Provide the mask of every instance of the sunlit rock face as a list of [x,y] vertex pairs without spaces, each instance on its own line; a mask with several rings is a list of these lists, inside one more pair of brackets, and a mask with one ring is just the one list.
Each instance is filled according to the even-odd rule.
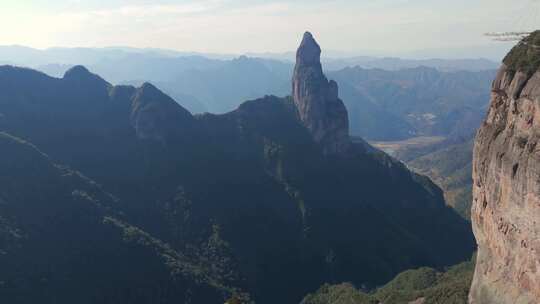
[[301,120],[304,125],[311,133],[315,141],[321,144],[326,154],[340,154],[345,152],[350,146],[349,133],[349,124],[347,111],[343,103],[338,96],[338,86],[336,82],[327,79],[323,73],[320,60],[321,50],[311,33],[306,32],[296,54],[296,65],[294,71],[292,82],[293,98]]
[[540,147],[539,143],[540,133],[540,73],[538,69],[540,54],[540,50],[537,45],[540,39],[540,32],[536,32],[513,49],[505,60],[493,84],[491,104],[486,118],[477,134],[474,151],[473,172],[473,196],[472,219],[474,233],[478,243],[478,253],[476,270],[469,298],[472,304],[525,303],[539,303],[540,295]]

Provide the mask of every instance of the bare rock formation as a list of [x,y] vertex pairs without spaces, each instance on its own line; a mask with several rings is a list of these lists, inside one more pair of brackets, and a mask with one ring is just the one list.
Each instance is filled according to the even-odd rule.
[[493,85],[491,102],[487,117],[477,134],[474,151],[473,170],[473,195],[472,220],[474,232],[479,247],[474,278],[469,298],[472,304],[527,304],[540,303],[540,72],[540,30],[517,45],[506,58]]
[[322,70],[322,66],[320,61],[321,49],[310,32],[306,32],[296,54],[296,65],[294,71],[292,82],[293,98],[301,120],[304,125],[311,133],[315,141],[321,144],[326,154],[337,154],[344,153],[350,145],[348,113],[343,103],[338,96],[338,85],[334,80],[328,81]]

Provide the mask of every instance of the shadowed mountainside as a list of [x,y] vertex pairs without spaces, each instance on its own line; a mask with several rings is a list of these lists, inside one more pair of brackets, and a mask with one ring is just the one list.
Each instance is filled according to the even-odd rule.
[[[17,248],[12,254],[0,255],[1,265],[18,265],[11,271],[1,273],[0,298],[12,303],[81,303],[94,301],[86,294],[97,294],[116,303],[131,303],[135,297],[142,303],[172,303],[187,297],[194,303],[237,297],[248,303],[297,303],[306,294],[324,283],[349,281],[368,286],[381,285],[402,270],[422,266],[443,267],[466,259],[474,248],[469,225],[444,204],[440,189],[425,178],[410,172],[400,163],[362,144],[347,143],[346,153],[328,154],[313,132],[303,124],[293,99],[269,96],[245,102],[234,111],[221,115],[192,115],[150,83],[140,87],[114,86],[80,66],[70,69],[63,78],[53,78],[32,70],[3,66],[0,70],[0,130],[6,133],[7,144],[30,148],[13,137],[21,138],[35,146],[27,158],[20,160],[18,150],[4,154],[4,166],[16,166],[17,170],[2,170],[2,178],[9,182],[16,173],[26,182],[3,183],[0,187],[2,210],[2,250]],[[97,190],[97,194],[78,194],[85,185],[75,185],[63,178],[59,167],[80,172]],[[61,300],[37,287],[38,282],[49,282],[62,293],[62,279],[78,285],[77,294],[67,292]],[[40,178],[58,192],[34,189],[33,175],[48,172],[25,164],[40,159],[51,173]],[[120,258],[127,262],[152,261],[149,265],[116,269],[113,277],[103,270]],[[30,261],[44,259],[58,255],[47,264],[49,271],[40,271],[33,282],[24,281],[35,267]],[[33,208],[44,208],[53,214],[33,222]],[[73,197],[82,196],[89,211],[74,207]],[[128,286],[123,292],[116,294],[108,286]],[[57,278],[54,269],[71,269]],[[29,238],[17,237],[23,229],[27,229]],[[141,298],[130,286],[146,292]],[[63,250],[65,242],[73,247]],[[21,224],[29,220],[28,228]]]

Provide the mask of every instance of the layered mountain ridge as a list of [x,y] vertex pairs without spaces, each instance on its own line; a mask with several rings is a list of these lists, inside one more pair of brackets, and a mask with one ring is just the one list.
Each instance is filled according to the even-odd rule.
[[468,135],[478,128],[482,120],[488,104],[490,86],[497,70],[472,73],[468,72],[449,72],[443,73],[435,69],[424,67],[396,71],[372,70],[356,67],[342,69],[328,74],[340,84],[341,96],[350,112],[351,134],[359,136],[372,141],[388,141],[401,140],[418,136],[439,136],[452,137]]
[[[234,298],[246,303],[298,303],[304,295],[325,283],[352,282],[359,285],[376,286],[386,282],[401,270],[423,266],[443,267],[469,258],[474,246],[468,224],[444,204],[441,191],[428,179],[412,173],[402,164],[364,144],[351,143],[347,135],[346,110],[338,98],[337,85],[327,80],[319,69],[308,69],[319,82],[305,81],[297,97],[280,98],[271,96],[245,102],[234,111],[220,115],[192,115],[150,83],[139,87],[111,85],[82,67],[75,67],[62,78],[53,78],[32,70],[3,66],[0,70],[0,129],[9,140],[0,141],[2,145],[24,145],[18,137],[30,143],[42,152],[31,153],[28,161],[44,158],[50,168],[66,168],[40,180],[58,191],[42,191],[33,187],[41,182],[30,182],[37,171],[18,158],[18,151],[2,148],[5,166],[17,165],[17,170],[1,170],[0,177],[9,182],[15,173],[21,177],[20,188],[11,188],[8,182],[0,185],[0,200],[8,212],[1,212],[2,250],[17,248],[12,254],[0,255],[1,265],[18,265],[0,274],[0,300],[12,303],[93,303],[95,294],[102,303],[213,303]],[[44,208],[50,213],[39,225],[57,224],[49,229],[28,229],[29,239],[18,238],[21,222],[30,221],[33,208]],[[52,176],[65,176],[77,170],[86,182],[99,188],[98,194],[85,190],[87,186]],[[35,280],[25,281],[44,251],[43,262],[49,255],[58,257],[40,265],[45,270],[35,273]],[[67,279],[77,288],[56,299]],[[70,197],[83,197],[84,210]],[[58,276],[47,269],[65,269]],[[65,242],[73,246],[62,251]],[[122,286],[121,292],[108,286]]]

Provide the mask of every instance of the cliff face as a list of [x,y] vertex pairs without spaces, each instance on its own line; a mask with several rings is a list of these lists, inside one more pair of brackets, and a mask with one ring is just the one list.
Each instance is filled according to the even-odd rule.
[[474,150],[473,171],[473,195],[472,220],[474,232],[479,247],[475,273],[470,295],[470,303],[537,303],[540,298],[540,146],[538,145],[540,136],[540,72],[538,68],[540,61],[540,32],[535,32],[514,48],[506,58],[493,84],[491,102],[487,117],[477,134]]
[[294,71],[292,83],[292,95],[301,120],[304,125],[311,133],[315,141],[321,144],[325,153],[329,154],[342,153],[346,151],[350,144],[349,135],[349,124],[347,111],[343,103],[338,96],[338,85],[334,80],[329,81],[323,73],[320,60],[321,50],[319,46],[310,33],[306,32],[296,54],[296,65]]

